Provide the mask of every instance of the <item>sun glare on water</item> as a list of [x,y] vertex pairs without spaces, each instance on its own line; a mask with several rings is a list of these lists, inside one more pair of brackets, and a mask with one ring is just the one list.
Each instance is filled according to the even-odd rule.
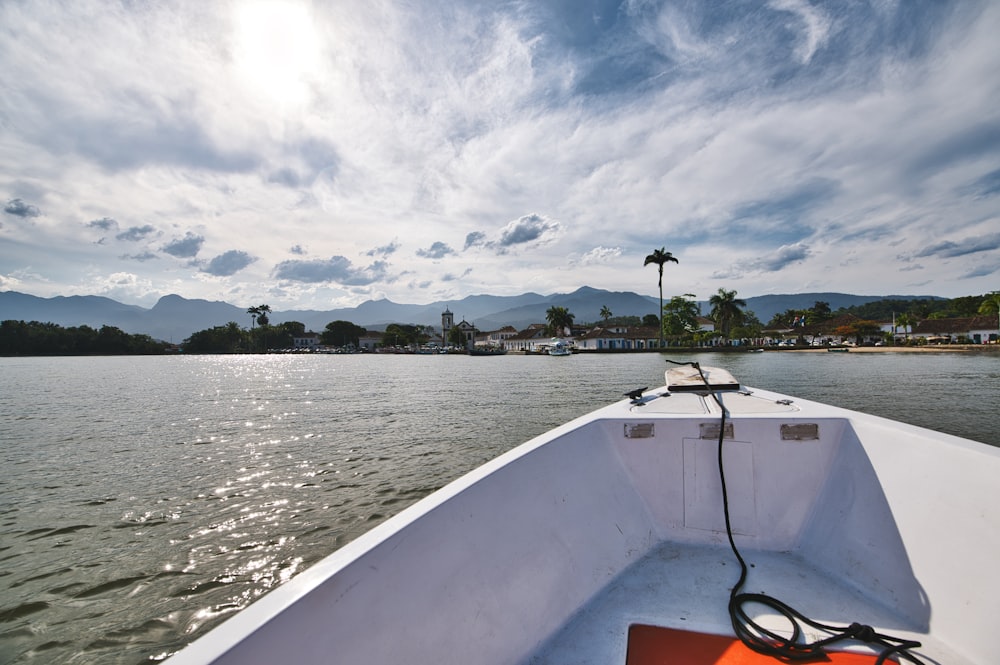
[[310,11],[306,4],[276,0],[251,0],[237,6],[234,22],[235,33],[234,54],[236,66],[240,76],[251,90],[260,95],[285,105],[305,103],[309,92],[309,82],[318,68],[320,47]]

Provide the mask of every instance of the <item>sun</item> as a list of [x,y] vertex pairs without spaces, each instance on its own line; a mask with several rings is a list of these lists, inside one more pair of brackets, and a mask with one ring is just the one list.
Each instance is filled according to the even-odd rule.
[[309,84],[319,65],[319,41],[309,7],[302,3],[278,0],[249,0],[237,6],[234,21],[235,36],[234,57],[239,76],[250,89],[263,96],[285,104],[301,104],[308,98]]

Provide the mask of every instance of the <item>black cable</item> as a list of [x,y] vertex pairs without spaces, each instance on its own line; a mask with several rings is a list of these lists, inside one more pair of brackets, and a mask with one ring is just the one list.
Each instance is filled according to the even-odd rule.
[[[882,648],[874,665],[883,665],[889,657],[894,656],[908,660],[918,665],[925,664],[909,651],[920,647],[921,643],[878,633],[871,626],[855,623],[845,626],[828,625],[812,620],[785,603],[764,594],[740,592],[747,579],[748,567],[735,542],[731,522],[723,458],[723,448],[727,411],[718,393],[713,391],[698,362],[681,363],[667,360],[671,364],[689,365],[696,369],[708,392],[720,408],[721,416],[718,443],[718,464],[727,537],[731,548],[740,566],[740,577],[731,590],[728,608],[733,629],[742,642],[753,651],[785,661],[796,662],[827,659],[825,647],[838,642],[850,640],[862,642]],[[761,626],[752,619],[744,607],[753,603],[765,606],[787,619],[791,628],[791,635],[786,637]],[[830,633],[829,637],[810,642],[802,642],[802,624]]]

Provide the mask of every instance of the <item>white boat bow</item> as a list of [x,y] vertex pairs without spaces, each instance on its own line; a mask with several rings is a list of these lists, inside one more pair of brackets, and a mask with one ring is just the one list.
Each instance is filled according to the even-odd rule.
[[[727,604],[741,570],[728,541],[718,460],[720,432],[732,536],[749,567],[744,592],[764,593],[825,624],[869,626],[875,632],[921,643],[911,654],[926,664],[983,665],[1000,662],[992,634],[1000,609],[1000,449],[897,422],[763,390],[735,389],[720,371],[711,394],[695,386],[653,389],[595,411],[527,442],[435,492],[290,580],[176,654],[170,665],[213,663],[530,663],[603,664],[640,662],[638,626],[650,626],[666,635],[706,635],[737,644]],[[783,634],[788,621],[757,605],[759,624]],[[882,649],[853,639],[833,646],[869,655]],[[829,633],[806,625],[801,642],[825,638]],[[688,660],[700,663],[731,663],[720,653],[717,660]]]

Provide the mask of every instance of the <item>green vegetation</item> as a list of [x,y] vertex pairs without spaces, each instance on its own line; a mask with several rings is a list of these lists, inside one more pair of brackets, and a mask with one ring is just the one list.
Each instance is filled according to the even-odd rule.
[[987,295],[973,296],[964,296],[952,299],[915,299],[909,300],[889,298],[831,311],[828,303],[819,301],[809,310],[788,310],[773,317],[767,324],[766,328],[784,328],[796,326],[796,320],[803,321],[806,325],[810,325],[848,314],[863,320],[878,321],[891,321],[894,316],[898,326],[911,326],[922,320],[968,317],[995,312],[1000,305],[995,303],[1000,299],[1000,292],[993,292]]
[[574,316],[567,308],[559,306],[552,306],[546,311],[547,327],[547,334],[553,336],[563,336],[564,330],[573,328]]
[[[663,314],[662,318],[663,324],[662,331],[665,336],[674,338],[691,334],[699,328],[697,319],[700,314],[698,306],[692,294],[686,294],[682,296],[673,296],[663,308]],[[652,325],[656,326],[656,320]]]
[[304,324],[294,321],[286,322],[272,326],[266,323],[261,323],[261,316],[257,316],[258,326],[247,330],[242,328],[235,322],[199,331],[183,341],[183,348],[185,353],[229,353],[260,352],[270,349],[290,349],[294,347],[294,338],[304,335]]
[[456,348],[466,348],[467,342],[465,334],[461,328],[457,326],[453,326],[449,331],[446,343]]
[[797,310],[789,309],[782,313],[774,315],[765,327],[771,329],[791,328],[803,325],[811,325],[822,322],[847,312],[843,307],[835,313],[831,311],[829,303],[822,301],[816,301],[813,307],[807,310]]
[[1000,291],[995,291],[983,297],[977,309],[977,313],[981,315],[997,314],[1000,318]]
[[102,355],[147,355],[164,353],[171,345],[152,339],[149,335],[128,334],[115,327],[103,326],[98,330],[85,325],[67,328],[51,323],[5,320],[0,323],[0,356]]
[[366,334],[366,329],[347,321],[337,320],[327,324],[324,331],[321,334],[320,340],[323,345],[337,347],[358,346],[360,337]]
[[744,300],[736,298],[737,293],[734,289],[730,291],[720,288],[717,293],[710,298],[709,303],[712,307],[710,317],[715,321],[716,327],[725,339],[729,339],[734,327],[743,325],[745,316],[743,309],[747,306]]
[[[429,336],[426,332],[425,327],[420,325],[394,323],[387,326],[383,336],[383,345],[393,347],[404,347],[416,344],[421,344],[425,343],[429,340]],[[457,326],[453,330],[457,330]]]
[[247,349],[247,333],[235,322],[230,322],[224,326],[218,326],[193,333],[190,337],[184,340],[183,347],[186,353],[237,353]]

